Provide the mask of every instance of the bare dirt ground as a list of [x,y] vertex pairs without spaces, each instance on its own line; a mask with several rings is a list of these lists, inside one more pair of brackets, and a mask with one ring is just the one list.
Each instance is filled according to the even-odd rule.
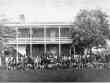
[[18,71],[10,71],[10,72],[5,70],[1,70],[0,73],[0,81],[2,82],[6,81],[7,82],[65,82],[63,81],[68,82],[89,82],[87,81],[94,82],[102,82],[100,81],[106,82],[108,81],[109,83],[110,79],[110,70],[105,70],[107,69],[102,70],[98,70],[94,69],[94,70],[92,69],[80,71],[73,72],[73,70],[71,69],[67,69],[69,70],[63,70],[53,71],[55,70],[49,71],[51,70],[47,71],[43,72],[44,71],[39,71],[35,72],[29,71],[22,72]]

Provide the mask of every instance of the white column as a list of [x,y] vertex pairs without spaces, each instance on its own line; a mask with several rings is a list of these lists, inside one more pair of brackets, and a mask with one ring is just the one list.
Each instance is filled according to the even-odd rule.
[[17,62],[18,62],[18,27],[16,27],[16,54],[17,52],[16,56],[17,54],[16,58]]
[[69,53],[71,57],[71,48],[70,46]]
[[30,31],[30,38],[29,36],[30,40],[30,56],[32,56],[32,27],[28,27],[30,28],[29,33]]
[[60,25],[58,29],[59,29],[59,57],[61,54],[61,40],[60,42],[61,30],[60,31],[61,27]]
[[74,56],[75,54],[75,45],[74,47]]
[[26,51],[27,47],[27,43],[28,39],[25,39],[24,42],[25,46],[24,44],[25,48],[25,57],[27,54],[27,49]]
[[47,50],[46,39],[46,25],[42,26],[44,27],[44,52],[45,54]]

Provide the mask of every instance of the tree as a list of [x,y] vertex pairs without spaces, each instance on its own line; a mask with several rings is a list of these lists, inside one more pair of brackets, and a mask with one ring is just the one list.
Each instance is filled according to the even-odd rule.
[[0,54],[1,52],[4,48],[5,48],[6,44],[7,43],[9,39],[14,38],[16,38],[16,32],[13,28],[7,27],[1,25],[0,28]]
[[84,52],[85,47],[86,48],[90,48],[94,46],[97,46],[102,45],[102,46],[106,44],[105,39],[108,39],[110,34],[109,35],[110,29],[109,31],[109,26],[107,18],[107,14],[106,13],[101,11],[102,10],[91,10],[89,11],[85,10],[81,10],[76,17],[75,21],[74,22],[74,28],[72,29],[72,33],[73,43],[72,43],[75,48],[81,51],[82,52],[77,52],[81,54],[85,53]]

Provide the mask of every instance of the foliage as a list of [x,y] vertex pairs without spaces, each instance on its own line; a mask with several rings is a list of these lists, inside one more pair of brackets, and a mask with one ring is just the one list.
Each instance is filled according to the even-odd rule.
[[9,27],[5,27],[1,25],[0,28],[0,54],[3,49],[4,49],[7,42],[9,38],[15,38],[16,36],[16,31]]
[[76,17],[74,24],[75,29],[74,27],[72,31],[73,45],[78,47],[79,48],[91,48],[92,46],[105,45],[106,41],[105,43],[105,39],[108,39],[110,34],[109,33],[110,29],[109,31],[109,27],[106,13],[105,13],[100,10],[91,10],[89,11],[85,10],[81,10]]

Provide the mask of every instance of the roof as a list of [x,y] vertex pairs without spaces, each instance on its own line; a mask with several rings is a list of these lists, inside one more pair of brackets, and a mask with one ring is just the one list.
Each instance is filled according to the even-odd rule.
[[54,27],[52,26],[55,26],[55,28],[60,26],[64,26],[62,27],[67,26],[68,26],[68,28],[74,25],[72,24],[74,23],[59,23],[55,22],[57,23],[6,23],[2,24],[2,26],[11,27],[26,27],[24,28],[28,27],[26,28],[31,27],[37,27],[35,26],[42,27],[42,26],[51,27],[51,25],[53,29]]

